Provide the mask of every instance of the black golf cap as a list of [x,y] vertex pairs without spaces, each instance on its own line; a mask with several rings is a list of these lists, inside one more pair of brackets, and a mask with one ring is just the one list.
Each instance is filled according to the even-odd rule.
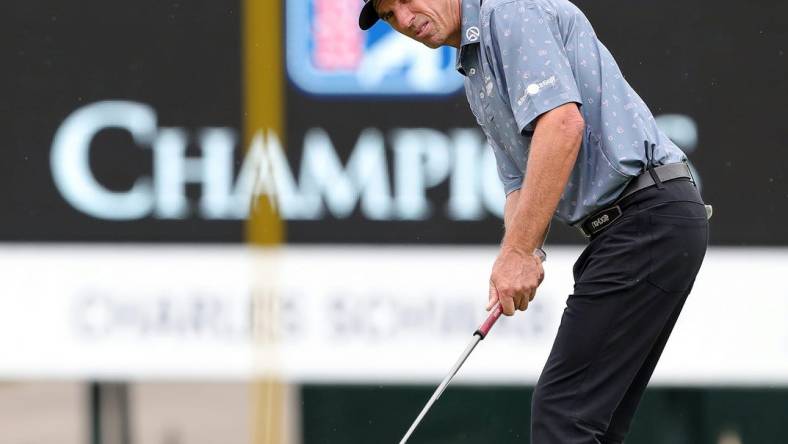
[[362,9],[359,18],[359,25],[362,30],[368,30],[380,19],[374,7],[375,0],[364,0],[365,4]]

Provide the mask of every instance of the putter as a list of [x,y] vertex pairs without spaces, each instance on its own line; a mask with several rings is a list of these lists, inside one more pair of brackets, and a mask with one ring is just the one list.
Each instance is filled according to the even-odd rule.
[[[412,424],[402,439],[398,444],[405,444],[432,406],[440,397],[459,370],[481,340],[482,341],[486,337],[503,312],[502,306],[499,302],[493,308],[491,313],[473,334],[473,338],[468,345],[458,360],[451,369],[448,375],[445,377]],[[543,262],[547,259],[540,248],[533,253]]]

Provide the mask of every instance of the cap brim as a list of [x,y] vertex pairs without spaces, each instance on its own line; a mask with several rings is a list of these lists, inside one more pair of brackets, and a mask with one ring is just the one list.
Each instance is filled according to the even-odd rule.
[[380,19],[374,7],[374,0],[369,0],[371,1],[366,2],[364,6],[361,11],[359,18],[359,27],[363,30],[368,30]]

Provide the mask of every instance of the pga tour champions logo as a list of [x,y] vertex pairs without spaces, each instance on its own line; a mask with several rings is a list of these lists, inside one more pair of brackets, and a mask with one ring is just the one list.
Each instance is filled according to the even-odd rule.
[[286,42],[288,75],[293,83],[306,92],[318,95],[445,95],[454,93],[463,87],[463,79],[455,70],[454,52],[452,48],[431,49],[397,33],[384,23],[379,23],[367,32],[358,29],[358,13],[362,3],[358,0],[288,0],[286,5],[287,15],[287,31]]

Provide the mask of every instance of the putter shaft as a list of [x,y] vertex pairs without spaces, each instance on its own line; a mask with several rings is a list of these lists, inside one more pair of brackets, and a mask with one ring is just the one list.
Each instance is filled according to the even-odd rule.
[[434,403],[438,400],[460,368],[467,359],[476,346],[481,340],[481,336],[474,334],[473,338],[459,359],[452,368],[450,372],[443,380],[419,414],[416,419],[400,442],[400,444],[405,444],[416,428]]
[[456,374],[473,351],[480,341],[484,339],[504,311],[500,304],[496,304],[491,313],[474,334],[472,339],[458,360],[430,398],[402,439],[399,444],[405,444],[432,406],[440,397]]
[[[503,309],[500,302],[493,307],[492,311],[488,317],[474,333],[473,338],[464,351],[458,360],[430,398],[402,439],[399,444],[405,444],[432,406],[440,397],[447,387],[453,378],[481,340],[483,340],[503,313]],[[534,251],[534,255],[538,257],[541,262],[545,262],[546,256],[543,250],[538,249]]]

